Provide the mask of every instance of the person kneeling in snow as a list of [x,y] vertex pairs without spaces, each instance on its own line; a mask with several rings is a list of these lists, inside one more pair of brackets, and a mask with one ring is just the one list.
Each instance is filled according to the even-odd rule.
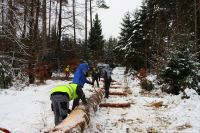
[[52,102],[51,107],[52,105],[52,111],[54,112],[55,120],[55,125],[57,125],[68,116],[66,115],[72,111],[69,108],[69,102],[70,100],[81,99],[84,105],[87,105],[87,103],[84,92],[83,91],[81,86],[80,88],[77,84],[71,83],[72,84],[67,84],[58,86],[52,89],[51,92],[51,96],[50,98]]

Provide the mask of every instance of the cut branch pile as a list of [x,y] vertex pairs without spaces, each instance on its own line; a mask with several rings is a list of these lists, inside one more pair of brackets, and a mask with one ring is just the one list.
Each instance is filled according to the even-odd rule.
[[161,102],[154,102],[147,106],[158,108],[163,107],[161,106],[167,107],[167,105],[165,105],[164,106],[163,101],[159,101]]
[[48,132],[51,133],[62,133],[60,132],[67,133],[78,133],[83,132],[83,130],[87,128],[90,120],[90,112],[93,111],[95,112],[97,109],[100,102],[103,97],[103,91],[102,89],[98,89],[95,94],[92,95],[88,100],[88,107],[86,107],[82,105],[80,105],[73,110],[65,120],[64,120],[54,128]]
[[112,107],[119,108],[130,107],[130,103],[102,103],[98,106],[101,107]]

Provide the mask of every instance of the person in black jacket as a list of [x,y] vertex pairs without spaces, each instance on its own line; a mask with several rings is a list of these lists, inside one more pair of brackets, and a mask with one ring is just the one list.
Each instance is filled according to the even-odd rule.
[[112,81],[110,69],[109,71],[108,68],[103,68],[103,72],[104,84],[105,94],[105,98],[109,98],[109,90],[111,81]]
[[99,87],[99,83],[98,78],[99,78],[99,74],[96,68],[94,67],[93,66],[92,73],[92,81],[93,85],[96,80],[97,83],[97,87]]

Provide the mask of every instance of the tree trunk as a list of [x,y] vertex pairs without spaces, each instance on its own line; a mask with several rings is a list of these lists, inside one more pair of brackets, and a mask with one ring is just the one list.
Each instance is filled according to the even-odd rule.
[[197,28],[196,26],[197,30],[196,32],[198,33],[196,33],[197,35],[196,34],[197,38],[196,47],[196,51],[197,53],[200,49],[200,0],[197,0],[197,4],[196,2],[197,6]]
[[49,25],[48,29],[49,27],[48,31],[49,31],[48,35],[49,39],[48,40],[50,45],[51,43],[51,0],[48,2],[50,2],[49,9]]
[[110,88],[115,88],[113,89],[120,88],[124,88],[124,86],[118,85],[112,85],[114,86],[110,86]]
[[74,27],[73,25],[74,31],[74,47],[76,44],[76,24],[75,11],[75,0],[73,0],[73,23]]
[[92,0],[90,0],[90,23],[91,33],[92,31]]
[[10,33],[12,37],[15,37],[16,33],[15,34],[16,30],[15,32],[14,18],[13,7],[13,2],[14,1],[10,0],[8,2],[8,26]]
[[[34,31],[34,24],[33,26],[34,22],[34,2],[36,1],[32,0],[31,0],[29,6],[30,4],[30,8],[29,12],[30,10],[29,23],[29,34],[30,38],[28,39],[30,39],[29,50],[30,53],[28,54],[32,54],[33,52],[33,47],[34,33],[33,35]],[[29,71],[33,69],[34,65],[34,63],[33,65],[34,61],[33,58],[29,56],[28,65],[28,67]],[[29,82],[30,84],[34,83],[35,79],[34,75],[33,74],[29,72]]]
[[96,93],[94,94],[88,99],[89,103],[88,108],[82,105],[80,105],[73,110],[65,120],[64,120],[54,128],[48,132],[51,133],[59,133],[63,132],[68,133],[72,133],[76,132],[78,133],[83,132],[83,130],[87,128],[90,120],[90,114],[92,110],[93,112],[97,111],[98,105],[101,101],[103,97],[103,91],[102,89],[98,89]]
[[194,43],[195,41],[194,46],[195,44],[194,48],[195,54],[197,51],[197,0],[194,0],[194,31],[195,35],[195,39]]
[[4,22],[4,0],[2,0],[2,17],[1,15],[2,19],[2,30],[3,32]]
[[55,30],[57,33],[57,23],[58,11],[58,0],[56,0],[57,4],[56,2],[56,7],[55,20]]
[[25,38],[26,34],[26,30],[27,24],[26,26],[27,20],[28,10],[27,6],[28,7],[27,3],[28,5],[27,0],[24,0],[24,23],[23,27],[22,38]]
[[30,4],[30,8],[29,12],[30,10],[29,21],[29,31],[30,39],[32,42],[33,38],[33,31],[34,27],[33,29],[34,19],[34,2],[36,1],[32,0],[31,0],[29,6]]
[[87,48],[87,0],[85,0],[85,45]]
[[98,106],[101,107],[112,107],[119,108],[130,107],[130,103],[102,103]]
[[34,25],[34,29],[33,33],[34,31],[33,35],[33,39],[36,43],[38,38],[39,32],[38,26],[39,20],[40,6],[40,0],[37,0],[36,5],[36,12]]
[[58,66],[58,70],[60,73],[60,71],[61,67],[60,69],[61,62],[60,64],[61,60],[60,62],[61,58],[60,60],[61,45],[61,33],[62,19],[62,0],[60,0],[59,16],[58,25],[58,39],[57,43],[58,41],[57,46],[57,52],[58,64],[57,62]]
[[111,92],[108,94],[113,95],[125,96],[129,95],[127,93],[123,92]]
[[46,50],[47,46],[47,38],[46,23],[46,0],[43,0],[42,11],[42,38],[43,52]]

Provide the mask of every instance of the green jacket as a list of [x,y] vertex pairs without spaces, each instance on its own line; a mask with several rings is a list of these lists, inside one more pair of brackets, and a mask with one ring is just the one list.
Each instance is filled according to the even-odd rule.
[[77,89],[77,84],[66,84],[64,85],[60,85],[56,87],[51,90],[51,94],[55,93],[56,92],[60,92],[67,93],[69,97],[69,100],[73,100],[77,98],[78,96],[76,91]]

